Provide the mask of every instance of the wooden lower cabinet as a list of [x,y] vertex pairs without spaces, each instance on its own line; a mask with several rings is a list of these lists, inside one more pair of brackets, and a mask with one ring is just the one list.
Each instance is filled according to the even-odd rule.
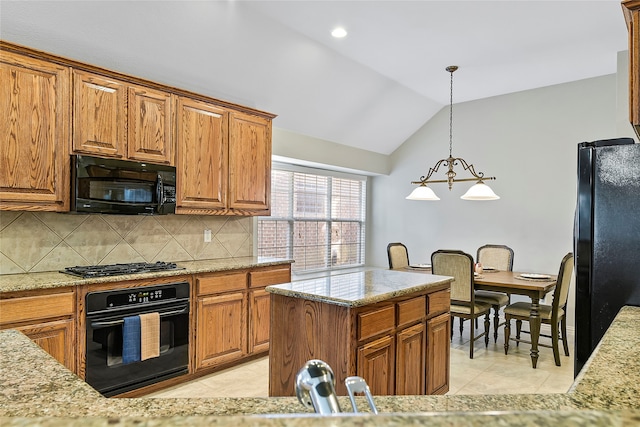
[[209,273],[196,276],[196,296],[194,341],[195,355],[195,370],[200,371],[240,362],[245,358],[267,353],[269,349],[270,327],[270,294],[264,290],[267,285],[290,282],[290,265],[281,266],[258,268],[249,270]]
[[196,368],[211,367],[238,360],[247,354],[246,320],[247,316],[246,296],[244,292],[236,292],[228,294],[198,298],[197,304],[196,345]]
[[424,323],[421,323],[398,332],[397,337],[397,351],[396,378],[395,395],[418,395],[425,394],[426,370],[427,363],[426,358],[427,337]]
[[71,371],[75,373],[75,348],[74,344],[75,340],[75,320],[61,320],[14,328],[23,333]]
[[427,385],[426,394],[444,394],[449,391],[450,357],[450,342],[451,318],[449,314],[445,313],[427,321],[426,335],[428,344],[426,353],[427,371]]
[[255,353],[269,350],[269,335],[270,331],[269,324],[270,294],[263,289],[258,289],[249,291],[249,353]]
[[77,372],[77,368],[75,351],[76,345],[76,295],[75,288],[62,288],[58,290],[15,292],[9,292],[0,294],[0,329],[15,329],[25,334],[48,353],[74,373]]
[[275,293],[271,294],[271,327],[269,396],[295,396],[295,377],[300,368],[310,359],[319,359],[329,364],[334,372],[336,393],[340,395],[346,395],[345,378],[355,375],[363,377],[374,395],[408,395],[439,394],[448,392],[449,376],[449,293],[449,289],[438,288],[421,293],[416,293],[361,307],[351,307]]
[[357,354],[357,375],[367,379],[367,383],[373,395],[394,395],[394,369],[395,363],[394,340],[394,336],[386,336],[368,344],[358,347]]

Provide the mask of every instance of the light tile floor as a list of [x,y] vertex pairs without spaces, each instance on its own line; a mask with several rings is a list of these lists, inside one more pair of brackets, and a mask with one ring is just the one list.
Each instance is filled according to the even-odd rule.
[[[504,355],[504,343],[502,326],[499,332],[498,342],[493,344],[493,335],[486,349],[483,338],[475,342],[474,359],[469,359],[469,322],[465,322],[465,330],[461,337],[458,328],[458,320],[456,319],[454,336],[451,345],[450,394],[513,394],[536,393],[565,393],[573,382],[573,358],[564,356],[561,346],[561,367],[555,366],[552,349],[541,347],[537,370],[531,367],[528,344],[522,344],[518,347],[512,342],[508,355]],[[253,361],[148,395],[148,397],[268,397],[268,356]],[[569,351],[573,355],[573,337],[569,335]]]

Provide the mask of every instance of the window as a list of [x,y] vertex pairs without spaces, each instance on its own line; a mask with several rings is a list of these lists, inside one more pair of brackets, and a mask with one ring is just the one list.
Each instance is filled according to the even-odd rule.
[[366,178],[355,176],[274,164],[271,180],[271,216],[258,218],[258,256],[267,257],[290,258],[295,260],[291,267],[294,272],[325,270],[364,265],[366,201]]

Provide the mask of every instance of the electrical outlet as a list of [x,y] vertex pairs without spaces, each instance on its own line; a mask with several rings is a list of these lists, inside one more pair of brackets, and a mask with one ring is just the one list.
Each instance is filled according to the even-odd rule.
[[204,242],[209,243],[207,242],[211,242],[212,237],[211,234],[211,230],[209,229],[205,229],[204,232]]

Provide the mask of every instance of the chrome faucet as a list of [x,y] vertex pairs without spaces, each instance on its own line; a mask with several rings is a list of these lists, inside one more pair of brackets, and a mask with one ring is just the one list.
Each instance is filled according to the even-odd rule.
[[[323,361],[314,359],[307,362],[299,371],[296,376],[296,394],[300,402],[307,408],[313,408],[316,413],[325,415],[342,412],[335,391],[335,379],[334,374],[330,366]],[[354,395],[356,393],[364,393],[371,410],[374,414],[378,413],[368,386],[362,377],[352,376],[345,379],[345,383],[354,413],[358,413]]]
[[335,381],[334,373],[329,365],[323,361],[314,359],[307,362],[299,371],[296,376],[296,394],[300,402],[306,407],[314,409],[316,413],[323,414],[329,414],[341,412],[334,387]]

